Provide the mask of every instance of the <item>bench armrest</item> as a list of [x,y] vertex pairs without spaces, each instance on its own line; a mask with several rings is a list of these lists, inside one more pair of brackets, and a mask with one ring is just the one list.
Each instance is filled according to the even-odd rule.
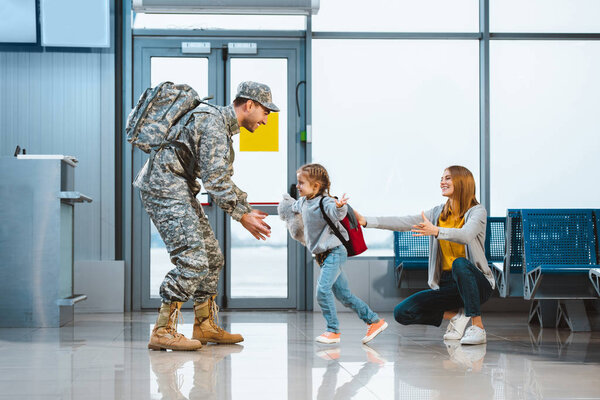
[[540,267],[542,273],[545,274],[588,274],[591,269],[600,267],[596,265],[582,264],[541,264]]

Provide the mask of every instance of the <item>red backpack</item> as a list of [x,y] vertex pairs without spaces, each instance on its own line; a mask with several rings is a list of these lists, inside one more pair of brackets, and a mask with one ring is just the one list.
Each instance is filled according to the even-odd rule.
[[323,217],[336,236],[342,243],[346,249],[349,257],[355,256],[360,254],[367,250],[367,247],[363,236],[362,229],[360,225],[355,218],[350,219],[349,215],[355,216],[351,207],[347,205],[348,210],[346,216],[340,221],[342,225],[346,230],[348,234],[349,240],[346,240],[336,226],[326,214],[323,205],[324,197],[322,197],[319,204]]

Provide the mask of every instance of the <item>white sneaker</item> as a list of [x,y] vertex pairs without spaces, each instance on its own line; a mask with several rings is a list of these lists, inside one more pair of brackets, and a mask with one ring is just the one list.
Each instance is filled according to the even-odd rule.
[[466,331],[463,337],[460,342],[462,344],[466,344],[473,345],[482,344],[486,343],[486,331],[483,329],[476,326],[470,326]]
[[446,332],[443,336],[444,340],[458,340],[462,338],[466,327],[470,319],[470,317],[465,316],[464,311],[461,309],[454,317],[450,319]]

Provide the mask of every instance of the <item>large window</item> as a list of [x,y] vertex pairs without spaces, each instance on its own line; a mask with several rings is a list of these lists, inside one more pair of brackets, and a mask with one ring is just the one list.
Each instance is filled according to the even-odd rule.
[[419,1],[409,0],[372,0],[367,2],[360,0],[322,0],[320,4],[319,13],[313,17],[313,31],[401,32],[469,32],[478,31],[478,0],[423,0]]
[[600,167],[598,152],[600,145],[600,75],[600,43],[595,41],[588,42],[570,41],[497,41],[491,43],[491,209],[493,215],[506,215],[506,208],[560,208],[599,207],[600,187],[595,183]]
[[[351,205],[366,216],[417,214],[443,202],[439,187],[439,180],[445,167],[455,164],[464,165],[472,171],[478,184],[479,170],[478,41],[438,41],[316,40],[313,44],[313,160],[322,164],[328,169],[332,182],[332,194],[341,195],[348,192]],[[366,230],[369,251],[365,255],[393,255],[391,231]]]
[[490,29],[495,32],[558,32],[587,33],[600,31],[600,1],[595,0],[490,0]]

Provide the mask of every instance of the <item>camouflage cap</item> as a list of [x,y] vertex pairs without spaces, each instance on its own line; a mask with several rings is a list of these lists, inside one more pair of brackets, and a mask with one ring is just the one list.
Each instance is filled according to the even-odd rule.
[[279,108],[272,102],[272,96],[270,88],[265,84],[260,83],[251,81],[243,81],[238,86],[237,93],[235,97],[236,99],[240,97],[256,101],[269,110],[275,112],[280,112]]

